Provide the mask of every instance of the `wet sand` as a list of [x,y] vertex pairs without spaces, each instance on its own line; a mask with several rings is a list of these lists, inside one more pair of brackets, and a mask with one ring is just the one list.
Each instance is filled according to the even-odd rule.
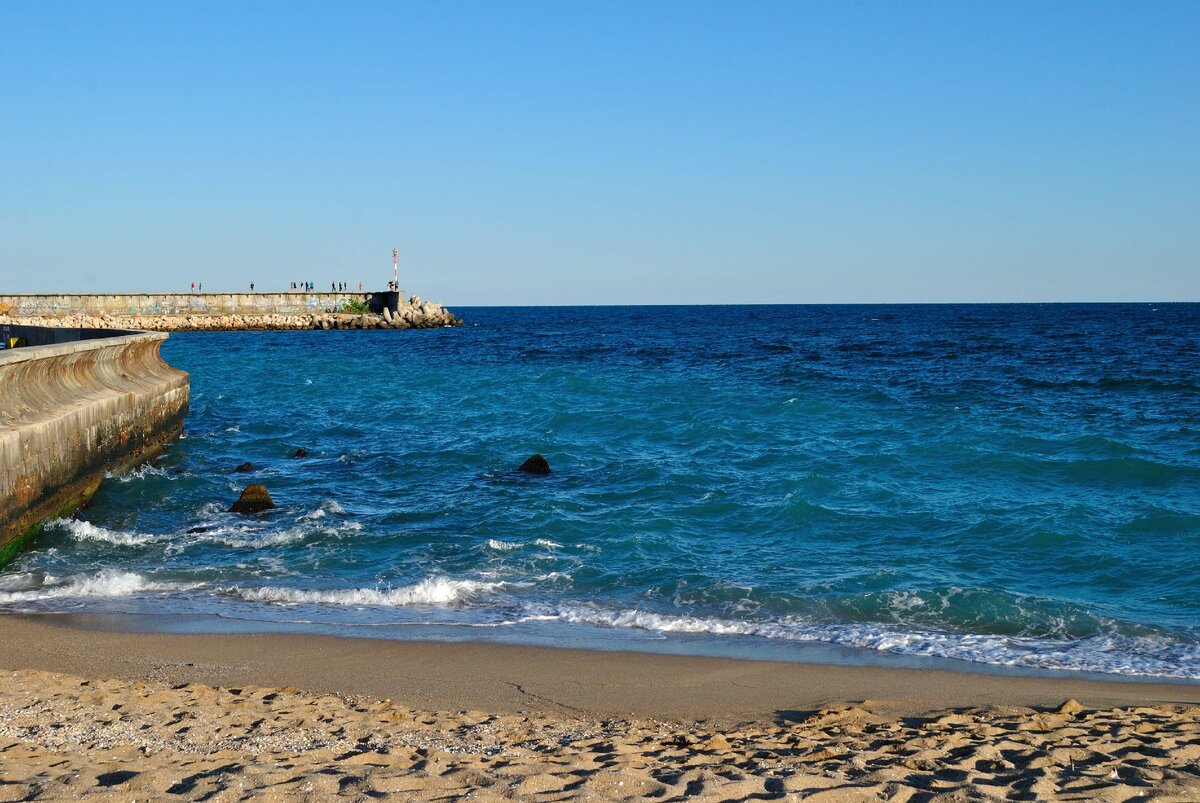
[[106,632],[65,627],[57,618],[3,616],[0,624],[0,799],[305,799],[394,797],[409,799],[584,799],[801,797],[832,800],[1029,799],[1200,800],[1200,685],[1133,683],[516,647],[488,644],[412,643],[299,635],[195,635]]

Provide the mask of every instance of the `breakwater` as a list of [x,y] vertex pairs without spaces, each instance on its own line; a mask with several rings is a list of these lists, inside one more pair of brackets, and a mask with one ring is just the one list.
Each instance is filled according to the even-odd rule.
[[340,311],[347,302],[361,302],[377,313],[384,306],[390,304],[394,312],[401,295],[397,292],[333,293],[292,291],[288,292],[121,294],[37,294],[0,296],[0,315],[19,317],[119,316],[258,315],[298,315]]
[[308,329],[410,329],[460,325],[462,321],[441,305],[415,296],[405,299],[399,291],[364,293],[308,293],[302,292],[209,294],[59,295],[0,296],[0,323],[38,325],[52,322],[54,326],[81,329],[129,329],[145,331],[296,330]]
[[25,544],[36,537],[45,519],[69,514],[88,501],[106,474],[145,462],[180,432],[188,408],[189,375],[168,365],[158,353],[166,334],[131,331],[9,325],[0,326],[6,344],[13,337],[29,345],[0,351],[0,566],[7,562]]

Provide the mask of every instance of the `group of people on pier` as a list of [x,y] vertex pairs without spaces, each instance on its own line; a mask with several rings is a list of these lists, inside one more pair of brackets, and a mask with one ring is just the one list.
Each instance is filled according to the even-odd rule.
[[[300,291],[311,292],[315,290],[315,284],[309,280],[302,282],[291,282],[291,291]],[[347,292],[350,288],[348,282],[331,282],[331,292]],[[363,287],[362,282],[359,282],[358,292],[363,292]]]
[[[297,282],[293,281],[290,285],[291,291],[304,292],[311,292],[315,291],[315,283],[309,281]],[[331,282],[331,292],[346,292],[350,290],[350,283],[346,282]],[[202,292],[202,283],[191,282],[191,293]],[[398,289],[396,282],[389,281],[388,284],[389,289]],[[358,292],[363,292],[363,285],[361,280],[358,285]],[[251,293],[255,290],[255,285],[253,282],[249,284]]]

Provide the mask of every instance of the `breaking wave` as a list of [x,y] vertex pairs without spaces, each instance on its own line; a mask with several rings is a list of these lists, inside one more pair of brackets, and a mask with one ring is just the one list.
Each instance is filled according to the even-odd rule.
[[501,552],[515,551],[530,545],[553,549],[557,549],[562,547],[562,545],[553,541],[542,538],[537,538],[530,542],[526,543],[505,541],[497,539],[488,539],[485,544],[488,549]]
[[136,572],[106,569],[91,575],[79,574],[70,576],[60,582],[48,575],[42,577],[39,585],[23,589],[8,591],[0,591],[0,605],[54,599],[73,598],[122,597],[145,593],[182,591],[199,587],[201,583],[169,582],[157,581]]
[[442,576],[427,577],[412,585],[390,588],[366,588],[342,590],[309,590],[284,587],[270,587],[251,588],[232,587],[221,590],[246,600],[288,604],[311,604],[397,607],[417,605],[459,605],[502,587],[505,583],[454,579]]
[[147,463],[133,469],[114,475],[108,472],[105,473],[105,478],[115,480],[119,482],[125,483],[151,476],[172,479],[171,475],[165,471],[151,464]]
[[496,539],[489,539],[486,543],[487,548],[497,551],[504,552],[518,550],[524,546],[522,543],[508,542]]
[[318,520],[323,518],[328,514],[343,515],[347,512],[335,500],[326,500],[313,510],[306,513],[300,516],[300,520]]
[[70,519],[58,519],[48,522],[48,526],[67,531],[72,539],[78,541],[95,541],[124,546],[140,546],[162,540],[163,536],[124,531],[114,531],[84,520]]
[[75,541],[88,541],[128,547],[138,547],[150,545],[162,545],[167,554],[174,554],[204,544],[218,544],[237,549],[257,549],[298,543],[312,538],[335,537],[362,530],[362,525],[357,522],[340,522],[331,526],[311,527],[311,519],[301,516],[301,524],[282,530],[260,530],[238,524],[201,528],[181,534],[151,534],[128,531],[112,530],[85,520],[71,519],[58,519],[48,523],[49,527],[66,532]]
[[872,623],[828,624],[792,619],[759,622],[708,617],[663,614],[633,609],[614,611],[583,605],[541,610],[540,616],[570,623],[616,628],[630,628],[666,634],[673,633],[752,637],[814,643],[821,642],[903,655],[950,659],[1005,666],[1200,680],[1200,645],[1164,634],[1131,635],[1116,633],[1094,635],[1082,638],[1050,638],[954,633],[929,629],[912,629]]

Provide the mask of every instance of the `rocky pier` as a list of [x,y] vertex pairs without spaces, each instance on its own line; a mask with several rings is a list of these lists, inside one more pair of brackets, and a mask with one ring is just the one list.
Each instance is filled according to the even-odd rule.
[[407,300],[399,299],[395,311],[385,305],[380,312],[323,311],[260,311],[226,312],[178,311],[153,313],[138,311],[133,312],[65,310],[52,315],[42,314],[0,314],[0,325],[52,325],[56,327],[87,329],[124,329],[167,332],[202,331],[310,330],[425,329],[462,325],[462,320],[440,304],[413,296]]

